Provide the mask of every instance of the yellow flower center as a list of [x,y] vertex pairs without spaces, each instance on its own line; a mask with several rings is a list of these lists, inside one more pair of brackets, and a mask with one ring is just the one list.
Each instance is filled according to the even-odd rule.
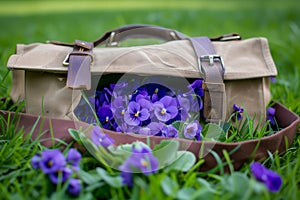
[[158,93],[159,89],[157,87],[154,92],[156,95]]
[[52,161],[48,161],[47,164],[50,168],[53,164],[53,162]]
[[163,116],[166,112],[166,109],[164,107],[161,111],[161,113]]
[[191,127],[187,129],[188,134],[189,133],[192,133],[193,132],[193,128]]
[[125,110],[124,109],[121,111],[121,115],[124,115],[125,114]]
[[109,117],[107,116],[105,120],[105,122],[108,122],[109,121]]
[[136,111],[138,112],[134,114],[134,117],[138,117],[139,115],[139,111]]
[[143,159],[141,160],[141,164],[143,167],[147,167],[148,166],[148,162],[145,160]]

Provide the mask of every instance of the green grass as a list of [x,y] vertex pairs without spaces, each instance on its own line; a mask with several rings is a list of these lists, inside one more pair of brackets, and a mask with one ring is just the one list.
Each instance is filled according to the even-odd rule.
[[[300,79],[300,47],[299,43],[300,33],[300,6],[297,0],[277,1],[240,1],[236,0],[222,1],[190,1],[112,1],[108,2],[100,1],[88,1],[84,3],[77,1],[73,3],[69,1],[0,1],[0,97],[8,96],[11,88],[11,75],[6,68],[6,63],[10,55],[14,53],[16,44],[21,43],[44,42],[48,40],[56,40],[68,42],[78,39],[89,41],[97,39],[104,31],[128,24],[135,23],[141,23],[152,24],[172,28],[191,36],[215,36],[232,32],[238,32],[245,38],[262,36],[268,38],[271,51],[279,73],[276,83],[271,85],[273,99],[282,103],[300,116],[300,101],[299,97]],[[263,164],[283,176],[283,186],[279,193],[269,193],[249,176],[249,162],[245,164],[239,171],[230,175],[226,174],[200,173],[195,170],[188,173],[178,172],[159,173],[148,177],[136,176],[134,188],[116,188],[112,187],[104,181],[93,182],[93,179],[85,180],[85,187],[81,197],[91,198],[91,195],[98,198],[127,199],[131,197],[135,199],[172,199],[176,197],[185,197],[190,193],[194,198],[201,197],[214,197],[218,199],[251,199],[256,197],[260,199],[297,199],[300,195],[299,189],[300,179],[300,137],[298,132],[293,144],[284,155],[272,154]],[[1,119],[0,128],[1,133],[0,138],[0,196],[4,199],[28,199],[33,197],[39,199],[47,199],[59,197],[67,198],[63,191],[51,186],[44,175],[33,170],[30,164],[30,159],[36,152],[40,152],[43,148],[38,142],[22,137],[22,131],[15,132],[13,125],[5,128],[3,119]],[[81,163],[82,169],[92,175],[96,174],[95,170],[98,165],[95,159],[85,154]],[[244,190],[235,187],[233,183],[244,184]],[[2,109],[9,107],[1,104]]]

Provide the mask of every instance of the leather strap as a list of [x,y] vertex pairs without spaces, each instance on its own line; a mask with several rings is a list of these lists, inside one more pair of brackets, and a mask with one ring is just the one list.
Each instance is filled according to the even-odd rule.
[[[222,157],[224,149],[228,152],[237,149],[230,157],[233,161],[233,165],[235,169],[240,168],[247,160],[259,160],[268,157],[268,151],[273,153],[277,151],[280,153],[284,152],[292,142],[300,122],[300,118],[295,114],[279,103],[275,103],[273,107],[275,108],[276,112],[275,116],[278,124],[281,129],[275,134],[258,139],[234,143],[210,142],[201,142],[182,139],[176,139],[182,144],[179,146],[186,150],[193,152],[197,159],[200,151],[204,150],[206,153],[204,157],[205,162],[200,169],[202,171],[206,171],[215,167],[217,163],[214,157],[210,152],[212,148],[216,153]],[[67,143],[72,142],[72,139],[68,132],[68,128],[77,129],[81,128],[88,135],[91,129],[91,125],[83,122],[45,117],[21,113],[17,113],[0,110],[0,122],[7,126],[14,125],[17,131],[22,128],[25,134],[31,134],[33,139],[39,139],[43,145],[50,147],[61,139]],[[127,133],[127,134],[119,133],[103,129],[104,132],[114,139],[116,145],[131,143],[138,140],[140,141],[147,142],[147,136]],[[150,141],[151,145],[159,144],[161,140],[165,140],[166,139],[158,136],[151,136]],[[36,124],[36,128],[32,130],[35,124]],[[82,147],[81,150],[85,150]],[[1,131],[0,135],[3,134]]]
[[73,51],[68,55],[69,57],[67,63],[68,61],[68,68],[67,87],[68,87],[72,89],[82,89],[89,90],[91,87],[91,76],[90,67],[93,57],[92,55],[93,43],[81,41],[79,40],[75,40],[74,45]]
[[155,38],[166,41],[179,40],[187,39],[188,37],[181,33],[175,30],[165,28],[157,26],[142,24],[132,24],[134,25],[129,25],[120,27],[116,29],[108,31],[105,33],[98,39],[93,42],[95,47],[99,45],[101,45],[105,44],[108,46],[115,46],[120,42],[129,38]]
[[211,41],[208,37],[198,37],[196,38],[190,38],[197,56],[198,57],[199,71],[203,74],[204,80],[203,88],[205,92],[204,97],[204,117],[206,120],[206,122],[211,122],[216,123],[225,120],[226,116],[226,100],[224,80],[224,64],[222,58],[215,53],[214,47]]

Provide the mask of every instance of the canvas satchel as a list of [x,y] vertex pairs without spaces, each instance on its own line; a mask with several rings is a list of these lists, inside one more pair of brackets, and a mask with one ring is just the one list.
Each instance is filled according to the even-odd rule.
[[[9,58],[7,67],[13,71],[13,85],[11,96],[14,101],[25,99],[27,113],[67,119],[75,119],[73,110],[81,99],[81,93],[78,89],[93,89],[93,80],[100,81],[102,75],[118,73],[125,74],[137,74],[143,76],[164,75],[185,78],[203,78],[205,83],[203,86],[206,92],[204,98],[204,112],[208,121],[218,121],[227,119],[232,113],[234,104],[240,105],[248,112],[251,117],[256,116],[256,121],[264,119],[266,115],[266,107],[270,100],[269,78],[277,75],[277,71],[269,50],[267,39],[263,38],[252,38],[244,40],[231,40],[239,37],[235,35],[224,36],[210,40],[206,37],[196,38],[190,38],[176,31],[158,27],[143,25],[131,25],[107,32],[99,39],[93,43],[78,41],[71,45],[55,42],[48,44],[38,43],[17,45],[16,53]],[[152,37],[170,41],[162,44],[127,47],[112,47],[110,46],[124,39],[137,37]],[[104,44],[111,47],[102,48],[95,48]]]
[[[15,102],[25,100],[25,114],[4,111],[0,112],[6,119],[12,116],[18,118],[18,127],[25,127],[25,133],[38,119],[38,129],[34,131],[33,138],[38,137],[40,131],[44,134],[41,138],[46,138],[54,132],[55,137],[69,142],[71,138],[67,132],[68,128],[81,128],[86,131],[90,125],[79,120],[78,116],[74,112],[84,97],[83,94],[92,94],[96,92],[99,84],[120,82],[121,79],[129,79],[133,77],[154,77],[154,80],[171,87],[178,87],[191,80],[201,78],[203,82],[204,97],[203,102],[203,116],[206,123],[219,123],[227,120],[232,116],[234,104],[239,105],[245,109],[250,118],[254,118],[255,126],[262,121],[266,121],[266,108],[270,101],[271,97],[269,85],[270,78],[278,74],[270,52],[267,38],[251,38],[243,40],[236,34],[224,35],[216,38],[200,37],[189,37],[177,31],[150,25],[129,25],[106,32],[94,42],[88,42],[77,40],[71,44],[54,41],[47,43],[17,44],[16,53],[9,58],[7,66],[13,73],[13,85],[11,93],[12,98]],[[178,139],[182,143],[181,147],[193,152],[198,159],[202,146],[207,152],[202,170],[209,170],[217,164],[210,150],[216,151],[220,156],[223,150],[232,151],[233,166],[238,169],[248,159],[260,159],[267,156],[268,152],[283,151],[291,144],[299,123],[299,117],[278,103],[273,102],[273,107],[277,110],[276,119],[281,130],[274,135],[255,140],[228,144],[220,142],[202,142]],[[130,143],[137,140],[146,141],[147,136],[142,136],[135,134],[121,134],[111,130],[103,129],[108,134],[119,144]],[[134,38],[154,38],[165,41],[166,43],[137,46],[119,47],[120,42]],[[159,143],[164,138],[151,136],[151,145]],[[44,145],[51,146],[50,141],[44,141]],[[39,116],[43,116],[43,121],[39,120]]]

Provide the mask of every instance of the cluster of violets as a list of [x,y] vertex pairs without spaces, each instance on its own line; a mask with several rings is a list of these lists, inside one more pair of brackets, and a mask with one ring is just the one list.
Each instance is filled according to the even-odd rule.
[[[125,160],[123,164],[118,167],[121,172],[122,183],[130,187],[134,186],[133,185],[133,173],[142,173],[146,175],[149,174],[154,173],[158,170],[158,166],[159,166],[157,158],[152,154],[152,150],[145,144],[141,142],[136,142],[133,146],[131,155]],[[107,149],[110,145],[114,145],[114,140],[107,135],[108,134],[103,133],[100,127],[98,126],[94,126],[92,130],[91,139],[93,143],[97,146],[101,146]]]
[[73,178],[73,174],[80,169],[79,164],[81,159],[81,155],[75,148],[71,148],[65,157],[59,149],[44,150],[43,152],[37,154],[31,159],[32,167],[35,169],[41,169],[44,173],[48,175],[52,183],[56,184],[62,182],[68,182],[68,186],[67,190],[70,194],[77,197],[80,193],[81,188],[81,184],[79,179]]
[[[197,119],[202,112],[204,91],[202,87],[202,79],[197,79],[187,86],[185,91],[176,91],[168,88],[160,84],[154,83],[145,84],[133,90],[135,92],[127,92],[132,83],[124,82],[115,84],[111,84],[107,87],[96,91],[95,97],[89,97],[90,104],[94,106],[98,118],[103,128],[119,132],[130,133],[134,133],[151,136],[174,137],[179,137],[177,129],[171,124],[178,121],[184,122],[183,137],[199,141],[202,127]],[[86,121],[87,112],[88,108],[80,107],[77,110],[76,114],[82,121]],[[89,122],[95,122],[95,120]]]
[[252,174],[256,179],[257,180],[261,182],[266,186],[268,190],[272,192],[276,192],[279,191],[282,184],[282,179],[279,174],[278,174],[275,172],[264,167],[264,166],[257,162],[255,162],[250,165],[251,170]]
[[[171,89],[157,83],[151,83],[150,77],[148,81],[140,80],[129,82],[124,81],[112,84],[96,91],[94,96],[88,98],[90,104],[93,108],[103,128],[119,132],[128,133],[135,133],[150,136],[175,137],[182,137],[188,139],[199,141],[201,140],[202,125],[198,122],[205,117],[202,116],[203,110],[203,103],[204,91],[202,87],[203,79],[197,79],[186,86],[185,91],[180,91],[173,88]],[[96,120],[88,104],[82,102],[75,110],[76,115],[81,121],[85,121],[89,123],[96,123]],[[234,103],[233,108],[233,120],[241,120],[245,109]],[[275,116],[275,109],[270,106],[267,110],[267,119],[273,127],[276,125]],[[174,127],[174,122],[183,122],[183,132],[179,134],[178,127]],[[139,87],[133,87],[138,83],[146,83]]]

